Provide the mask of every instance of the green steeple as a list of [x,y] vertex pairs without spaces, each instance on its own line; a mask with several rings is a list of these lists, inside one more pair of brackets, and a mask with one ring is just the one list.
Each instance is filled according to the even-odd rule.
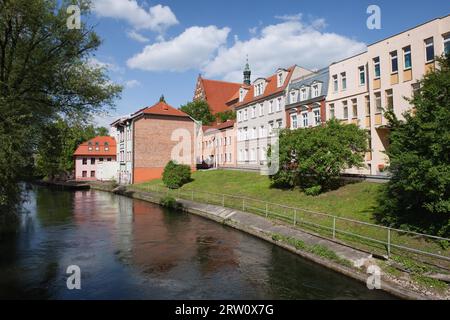
[[243,72],[244,78],[243,84],[250,85],[251,81],[250,76],[251,78],[251,72],[248,61],[248,55],[247,55],[245,67]]

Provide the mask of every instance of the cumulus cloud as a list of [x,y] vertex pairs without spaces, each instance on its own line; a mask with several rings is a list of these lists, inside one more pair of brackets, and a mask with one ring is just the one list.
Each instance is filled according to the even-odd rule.
[[209,61],[221,46],[225,44],[230,30],[229,28],[219,28],[215,26],[201,27],[195,26],[187,29],[175,38],[165,41],[157,42],[147,46],[139,53],[132,57],[127,61],[127,65],[131,68],[140,69],[150,71],[160,71],[164,70],[175,71],[185,71],[191,69],[204,68],[205,62]]
[[149,39],[143,35],[139,33],[134,30],[132,30],[127,32],[127,35],[129,38],[139,42],[144,43],[149,42]]
[[154,31],[161,32],[171,26],[178,24],[178,21],[175,15],[170,8],[170,7],[159,4],[151,7],[148,10],[138,4],[136,0],[93,0],[93,11],[100,17],[107,17],[125,20],[137,30],[146,29]]
[[218,78],[230,81],[242,81],[242,69],[248,53],[252,72],[252,77],[267,76],[275,72],[278,67],[287,67],[294,64],[311,69],[324,67],[333,62],[366,50],[366,44],[338,34],[322,31],[325,25],[325,20],[317,19],[309,23],[304,23],[301,19],[301,14],[291,16],[279,16],[281,23],[265,26],[256,36],[244,41],[237,40],[227,48],[221,48],[216,56],[201,69],[207,77]]
[[96,68],[103,68],[109,71],[118,73],[122,73],[124,72],[123,68],[120,67],[116,64],[112,62],[105,62],[98,59],[94,57],[90,57],[88,61],[88,63],[91,67]]
[[140,86],[141,84],[138,80],[132,79],[134,80],[129,80],[125,82],[125,87],[128,88],[134,88]]

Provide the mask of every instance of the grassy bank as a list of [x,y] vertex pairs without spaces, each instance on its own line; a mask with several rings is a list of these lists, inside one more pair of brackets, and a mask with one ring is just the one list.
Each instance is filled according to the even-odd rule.
[[[215,204],[247,211],[292,224],[295,220],[298,227],[331,238],[332,236],[333,218],[315,212],[325,213],[331,215],[369,223],[375,223],[374,216],[376,208],[376,197],[381,188],[380,184],[365,182],[349,183],[336,190],[324,193],[318,196],[307,196],[300,189],[284,190],[271,187],[269,178],[258,173],[235,171],[216,170],[214,171],[201,171],[193,173],[191,182],[186,184],[178,190],[169,191],[172,196],[188,199],[192,199],[192,190],[194,190],[194,201]],[[441,246],[439,242],[431,241],[419,236],[411,236],[402,232],[391,231],[389,235],[386,229],[339,219],[335,219],[336,239],[356,247],[380,255],[387,255],[387,238],[391,242],[391,255],[406,255],[415,260],[419,260],[450,267],[448,262],[417,254],[394,247],[398,245],[442,255],[449,256],[449,250]],[[167,192],[161,180],[154,180],[149,182],[135,185],[131,187],[145,191],[155,191],[155,187],[160,191]],[[246,200],[244,204],[241,198],[233,197],[223,197],[219,194],[227,194],[250,198],[256,200]],[[367,240],[362,237],[368,237],[379,241]],[[304,210],[282,207],[284,206],[300,208]],[[266,204],[266,201],[278,205]]]

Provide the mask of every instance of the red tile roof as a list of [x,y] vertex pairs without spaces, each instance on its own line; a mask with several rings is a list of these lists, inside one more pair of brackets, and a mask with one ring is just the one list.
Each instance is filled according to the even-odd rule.
[[185,113],[180,110],[173,107],[169,105],[163,101],[161,101],[156,104],[150,107],[147,107],[136,112],[133,116],[140,112],[146,114],[165,115],[170,116],[189,117],[189,115]]
[[202,126],[202,130],[205,132],[209,130],[215,129],[213,130],[219,130],[229,128],[234,126],[235,122],[235,120],[228,120],[222,123],[210,126]]
[[292,66],[287,69],[288,73],[283,85],[281,87],[277,87],[277,74],[274,74],[267,78],[266,79],[267,82],[263,94],[256,97],[254,95],[254,85],[250,86],[247,92],[243,101],[236,104],[234,107],[239,107],[247,104],[267,97],[284,91],[289,82],[293,72],[296,66]]
[[208,103],[213,114],[226,111],[231,110],[227,103],[234,96],[235,96],[242,84],[215,80],[212,80],[200,78],[203,89],[205,94],[205,98]]
[[[107,136],[98,136],[80,144],[74,153],[75,156],[116,156],[116,141],[113,137]],[[105,150],[105,143],[109,144],[109,150]],[[93,144],[92,145],[92,150],[89,150],[89,143]],[[96,150],[97,142],[98,144],[99,150]]]

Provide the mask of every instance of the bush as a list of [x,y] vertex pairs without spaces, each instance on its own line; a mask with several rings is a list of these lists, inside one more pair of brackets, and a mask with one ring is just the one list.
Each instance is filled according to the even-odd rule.
[[162,198],[161,198],[159,203],[160,203],[161,206],[172,209],[181,209],[182,207],[182,205],[176,201],[176,199],[171,196],[166,196]]
[[[327,190],[335,188],[339,182],[341,172],[346,168],[363,166],[364,153],[368,150],[368,136],[364,130],[353,124],[341,124],[338,120],[332,119],[322,126],[292,130],[282,130],[279,139],[279,171],[270,177],[273,186],[294,187],[301,187],[307,194],[316,195]],[[270,149],[267,156],[271,159]]]
[[179,188],[183,185],[191,180],[191,168],[187,165],[177,164],[173,161],[169,161],[164,170],[162,178],[163,182],[167,187],[171,189],[175,189]]

